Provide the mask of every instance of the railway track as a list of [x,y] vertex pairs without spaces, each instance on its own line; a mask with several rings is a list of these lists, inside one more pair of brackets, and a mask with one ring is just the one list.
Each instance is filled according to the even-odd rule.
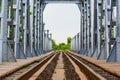
[[71,52],[59,51],[55,52],[54,52],[48,56],[41,59],[39,60],[41,61],[37,61],[32,64],[25,67],[15,72],[8,75],[1,79],[0,80],[59,80],[57,79],[62,80],[120,80],[120,77],[107,71],[106,71],[90,62],[85,60],[80,57],[76,55]]
[[[68,52],[70,57],[74,60],[76,64],[80,67],[82,71],[86,76],[86,78],[87,76],[89,80],[120,80],[120,76],[119,76],[104,69],[97,65],[82,58],[81,57],[74,54],[70,52]],[[87,69],[83,69],[86,67],[84,66],[88,67],[88,69],[86,68]],[[86,66],[81,65],[84,64]],[[90,71],[88,70],[89,69],[90,69]],[[81,61],[81,64],[80,63]]]
[[[35,66],[39,65],[40,66],[44,65],[47,61],[48,60],[54,55],[55,55],[55,53],[51,53],[51,54],[40,59],[39,60],[32,63],[28,65],[21,67],[23,68],[18,69],[15,71],[2,77],[1,79],[0,77],[0,80],[17,80],[21,79],[19,78],[23,76],[21,75],[25,75],[25,73],[29,73],[29,77],[31,75],[35,72],[30,73],[28,72],[31,70],[34,68],[35,68]],[[20,80],[27,80],[28,79],[28,75],[27,77],[25,76],[27,79],[23,79],[23,78]],[[37,70],[36,68],[35,71]]]

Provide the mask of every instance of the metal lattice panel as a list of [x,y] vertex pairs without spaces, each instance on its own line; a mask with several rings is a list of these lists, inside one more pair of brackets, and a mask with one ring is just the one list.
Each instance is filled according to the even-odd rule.
[[80,0],[43,0],[43,3],[80,3]]

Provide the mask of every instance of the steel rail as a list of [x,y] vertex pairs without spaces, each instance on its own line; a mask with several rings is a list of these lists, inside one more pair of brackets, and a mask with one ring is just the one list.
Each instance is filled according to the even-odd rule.
[[27,80],[36,72],[47,62],[51,59],[51,58],[56,56],[55,52],[54,54],[51,55],[47,57],[41,61],[36,65],[29,69],[28,71],[24,72],[23,71],[23,75],[22,73],[21,75],[16,77],[14,80]]
[[89,80],[107,80],[99,74],[97,73],[92,69],[85,64],[81,61],[79,60],[74,56],[70,54],[66,54],[78,65],[79,65],[80,70],[85,74],[88,79]]

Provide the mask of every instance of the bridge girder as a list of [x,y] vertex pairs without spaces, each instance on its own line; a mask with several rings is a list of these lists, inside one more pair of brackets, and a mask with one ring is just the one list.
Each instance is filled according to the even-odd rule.
[[[90,56],[95,57],[98,59],[104,59],[109,62],[113,61],[115,62],[119,62],[120,60],[120,53],[119,55],[120,49],[120,0],[115,0],[118,2],[114,2],[114,0],[15,0],[12,2],[13,0],[0,0],[0,63],[1,63],[5,61],[15,61],[17,57],[18,58],[24,58],[36,56],[42,53],[43,53],[43,48],[45,52],[48,51],[52,50],[52,46],[51,42],[52,40],[48,33],[44,33],[43,14],[44,9],[47,3],[72,3],[77,4],[81,13],[81,20],[80,33],[77,34],[72,40],[71,45],[71,49],[78,52],[78,51],[82,54]],[[115,17],[116,15],[117,14],[117,18]],[[114,33],[112,33],[113,31],[114,29]],[[50,44],[49,45],[49,46],[46,45]]]
[[[81,25],[80,36],[82,37],[79,37],[81,41],[81,44],[78,44],[79,43],[75,41],[79,39],[77,39],[75,35],[75,37],[73,37],[71,44],[71,49],[74,51],[76,51],[84,55],[86,55],[94,57],[97,59],[104,59],[108,62],[120,62],[120,56],[119,51],[120,45],[119,40],[120,42],[119,34],[120,36],[120,31],[119,27],[120,19],[120,0],[84,0],[81,5],[80,8],[81,6]],[[79,51],[78,48],[75,46],[80,46],[81,49]],[[116,17],[117,15],[117,19]]]

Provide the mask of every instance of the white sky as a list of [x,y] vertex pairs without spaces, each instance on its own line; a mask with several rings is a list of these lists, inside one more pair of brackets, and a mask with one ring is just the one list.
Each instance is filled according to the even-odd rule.
[[56,42],[57,43],[65,42],[66,44],[67,40],[66,42],[67,37],[72,37],[77,34],[80,30],[79,31],[80,27],[80,12],[76,4],[47,4],[47,5],[44,11],[44,15],[43,17],[45,25],[45,29],[49,29],[51,31],[49,32],[53,34],[53,38]]

